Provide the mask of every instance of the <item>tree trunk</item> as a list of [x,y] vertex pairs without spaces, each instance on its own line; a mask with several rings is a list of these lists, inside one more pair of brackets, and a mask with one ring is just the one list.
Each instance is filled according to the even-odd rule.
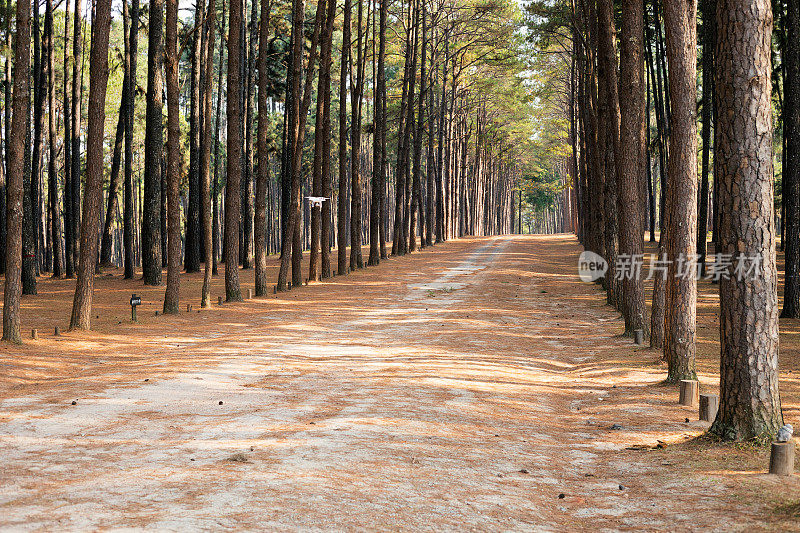
[[7,239],[3,317],[3,340],[17,343],[21,343],[20,324],[20,300],[22,291],[21,278],[23,203],[23,174],[25,147],[25,131],[27,127],[27,110],[30,97],[29,78],[31,28],[31,3],[27,0],[17,0],[16,25],[14,44],[14,67],[13,114],[10,136],[8,138],[8,168],[6,188],[7,202]]
[[54,50],[53,9],[52,0],[47,0],[46,5],[45,27],[44,31],[47,78],[48,122],[48,142],[49,146],[48,169],[49,178],[48,182],[49,206],[51,223],[52,261],[52,273],[54,278],[59,278],[62,274],[63,255],[61,245],[61,227],[60,212],[58,206],[58,177],[56,167],[57,148],[56,143],[56,128]]
[[33,60],[33,131],[32,158],[25,176],[27,197],[24,202],[22,282],[22,294],[31,295],[37,294],[38,244],[39,229],[41,217],[39,212],[40,200],[40,186],[42,155],[42,132],[44,125],[44,114],[43,83],[41,55],[41,37],[39,23],[39,7],[38,2],[34,5],[33,14],[33,30],[32,38],[34,47]]
[[227,301],[242,301],[238,272],[240,207],[241,201],[241,173],[240,110],[237,96],[240,91],[240,58],[242,15],[242,0],[230,0],[229,10],[227,92],[227,177],[225,201],[225,225],[224,229],[225,243],[225,284]]
[[329,1],[326,22],[326,33],[325,37],[326,47],[321,57],[321,65],[325,65],[325,71],[321,70],[320,75],[326,77],[323,86],[323,120],[322,125],[323,129],[322,182],[322,196],[328,199],[323,202],[321,213],[321,275],[323,279],[331,277],[330,243],[332,232],[332,184],[331,143],[332,129],[331,125],[332,71],[333,32],[335,27],[336,7],[336,1]]
[[697,49],[696,26],[696,0],[689,0],[683,3],[665,2],[665,20],[669,69],[669,89],[671,110],[669,162],[668,225],[667,253],[670,263],[666,282],[664,355],[668,363],[668,382],[696,379],[695,356],[697,280],[690,260],[696,251],[697,227],[697,146],[696,105],[696,61]]
[[[615,265],[618,251],[617,182],[615,160],[615,149],[619,152],[619,126],[620,122],[616,60],[615,34],[613,14],[613,2],[609,0],[602,0],[597,2],[597,26],[598,48],[597,68],[598,96],[598,138],[600,145],[596,153],[600,173],[603,177],[602,196],[604,219],[605,224],[601,226],[604,246],[604,257],[609,265]],[[611,272],[604,277],[603,284],[607,292],[607,302],[618,309],[622,300],[620,293],[621,283]]]
[[[642,166],[645,148],[645,92],[643,43],[644,31],[644,12],[643,0],[623,0],[623,12],[620,43],[620,115],[621,119],[617,169],[618,190],[617,207],[619,214],[619,255],[634,258],[642,257],[644,247],[643,234],[645,208],[640,190],[645,178],[645,170]],[[632,337],[636,330],[648,331],[643,282],[641,275],[624,276],[622,310],[625,321],[625,335]]]
[[347,255],[347,213],[346,209],[347,187],[347,87],[348,68],[350,63],[349,57],[351,45],[351,5],[350,0],[345,0],[342,43],[342,53],[340,73],[339,108],[339,162],[337,220],[337,237],[338,251],[337,274],[342,275],[348,274]]
[[[320,61],[320,70],[318,82],[315,139],[315,148],[313,166],[312,189],[312,196],[326,198],[321,205],[311,205],[311,248],[309,268],[309,281],[318,281],[323,277],[330,276],[330,265],[328,257],[327,265],[328,271],[324,273],[322,257],[328,245],[328,240],[324,235],[324,231],[330,231],[330,226],[323,223],[325,215],[325,204],[329,204],[329,190],[326,194],[326,181],[330,180],[329,169],[326,165],[326,154],[329,149],[330,117],[328,105],[330,98],[332,42],[335,17],[335,2],[328,2],[324,23],[324,32],[321,46]],[[330,205],[328,205],[327,216],[330,217]],[[329,153],[327,162],[329,166]]]
[[253,185],[254,160],[253,147],[253,119],[255,91],[255,65],[256,59],[255,45],[258,39],[258,1],[253,1],[252,5],[250,25],[251,29],[247,66],[247,77],[245,111],[245,131],[244,184],[242,227],[242,241],[240,253],[243,268],[248,269],[252,267],[254,254],[253,247],[254,214]]
[[795,1],[789,1],[786,20],[787,37],[786,42],[786,50],[782,51],[786,76],[786,82],[784,86],[784,126],[786,163],[783,174],[784,178],[782,192],[785,203],[785,215],[782,219],[785,233],[785,275],[784,300],[781,318],[800,318],[800,312],[800,7]]
[[376,91],[374,101],[373,167],[372,188],[372,200],[370,208],[370,251],[368,261],[368,266],[375,266],[380,263],[381,255],[380,251],[382,222],[381,217],[381,209],[385,187],[385,153],[384,149],[386,120],[386,89],[385,48],[388,0],[380,0],[380,10],[378,35],[373,36],[373,40],[379,38],[376,79]]
[[133,153],[136,89],[137,91],[137,73],[139,10],[139,0],[132,0],[130,13],[131,19],[129,39],[129,53],[127,93],[126,97],[123,101],[125,116],[125,164],[123,196],[124,204],[123,225],[124,261],[125,279],[132,279],[134,275],[134,239],[133,182]]
[[178,0],[166,0],[166,7],[164,64],[166,76],[167,104],[167,174],[168,260],[166,289],[163,310],[164,314],[178,314],[180,295],[181,239],[180,196],[179,190],[180,180],[180,125],[177,28],[178,20]]
[[148,78],[146,112],[144,168],[144,189],[142,210],[141,253],[143,280],[146,285],[161,285],[163,261],[162,252],[162,228],[161,224],[163,203],[162,199],[163,117],[163,75],[162,71],[163,61],[163,24],[164,0],[151,0],[150,4],[148,38]]
[[730,254],[735,266],[747,260],[755,265],[755,272],[720,280],[720,408],[710,431],[727,440],[741,440],[773,437],[783,423],[778,388],[778,315],[773,192],[771,80],[771,42],[772,14],[769,0],[719,0],[717,12],[716,78],[715,87],[718,92],[715,135],[715,160],[719,166],[720,218],[719,253]]
[[224,37],[224,26],[226,18],[226,11],[227,3],[222,2],[222,26],[220,38],[220,43],[218,78],[218,89],[214,141],[214,172],[213,195],[213,213],[212,220],[213,234],[212,275],[218,275],[218,261],[220,257],[221,231],[220,225],[219,198],[220,191],[219,184],[219,176],[220,156],[219,152],[220,142],[220,128],[223,90],[224,54],[226,47],[226,43]]
[[10,29],[10,2],[6,3],[4,0],[0,0],[0,6],[4,14],[6,39],[5,40],[6,50],[4,56],[4,85],[3,135],[4,141],[0,165],[4,167],[0,181],[0,274],[5,274],[6,260],[7,233],[6,216],[7,207],[6,200],[6,178],[9,168],[9,150],[11,123],[11,110],[12,106],[11,95],[11,86],[13,82],[11,74],[11,64],[13,51],[10,45],[11,34]]
[[266,271],[267,241],[267,203],[268,187],[270,176],[270,162],[268,144],[268,137],[271,124],[270,110],[268,106],[268,89],[269,85],[268,70],[269,38],[269,25],[271,5],[271,0],[262,0],[258,54],[258,127],[257,138],[258,172],[256,186],[254,235],[255,243],[255,296],[264,296],[268,295],[268,285]]
[[99,217],[97,216],[100,206],[104,170],[103,151],[106,94],[108,75],[108,50],[111,15],[111,0],[96,0],[90,59],[90,79],[88,113],[86,180],[81,233],[80,260],[71,320],[70,329],[90,329],[94,278],[98,244]]
[[71,183],[70,197],[71,201],[71,237],[70,248],[74,270],[78,269],[79,256],[80,250],[79,246],[81,219],[81,151],[82,87],[83,83],[82,76],[83,50],[82,31],[81,0],[76,0],[74,12],[73,41],[71,117],[72,121],[70,139],[72,144],[71,151],[71,169],[70,173]]
[[201,237],[200,208],[201,197],[200,192],[200,142],[202,122],[201,115],[201,52],[202,30],[200,26],[204,16],[203,11],[203,0],[197,0],[195,4],[194,22],[197,26],[192,36],[190,84],[189,150],[190,156],[188,179],[188,206],[186,217],[184,267],[187,273],[199,272],[200,268]]
[[416,247],[416,234],[415,213],[418,213],[418,219],[421,237],[421,244],[424,248],[427,244],[425,231],[426,221],[422,190],[423,177],[422,164],[422,149],[424,133],[424,126],[427,91],[426,51],[428,34],[427,33],[427,3],[422,0],[422,35],[420,49],[421,60],[420,75],[420,89],[418,101],[418,118],[414,136],[412,195],[411,210],[411,221],[409,233],[410,250],[414,251]]
[[[71,136],[72,126],[70,97],[71,87],[69,72],[71,63],[74,59],[70,58],[69,7],[69,0],[66,0],[64,18],[64,40],[63,45],[64,53],[63,76],[64,155],[64,181],[62,202],[64,215],[64,249],[65,277],[70,278],[74,277],[74,259],[72,229],[72,174],[72,145]],[[10,106],[6,106],[7,115],[9,114]],[[6,102],[10,94],[6,92]],[[8,74],[10,70],[7,64]]]
[[216,0],[209,0],[205,27],[206,35],[203,53],[205,70],[204,81],[205,85],[203,93],[204,98],[203,113],[204,113],[200,170],[200,193],[202,200],[202,219],[204,262],[204,277],[201,295],[201,307],[207,308],[211,306],[211,285],[215,260],[214,255],[214,239],[212,223],[212,211],[210,169],[212,109],[214,51],[216,32],[215,24],[216,20]]
[[356,83],[351,92],[351,197],[350,250],[350,270],[363,269],[362,246],[362,206],[361,155],[362,109],[366,56],[363,45],[364,39],[362,30],[363,24],[363,0],[356,0],[358,5],[357,16],[357,27],[355,64],[351,63],[354,55],[350,53],[351,71],[355,68],[355,76],[350,78]]
[[[126,118],[125,113],[125,106],[128,95],[128,75],[127,68],[124,76],[120,107],[119,111],[112,157],[111,169],[109,179],[107,204],[101,237],[100,252],[100,265],[105,266],[113,266],[112,254],[113,250],[113,226],[118,207],[118,196],[120,184],[120,170],[124,140]],[[123,6],[127,6],[127,2],[123,2]],[[123,14],[124,19],[128,18]]]

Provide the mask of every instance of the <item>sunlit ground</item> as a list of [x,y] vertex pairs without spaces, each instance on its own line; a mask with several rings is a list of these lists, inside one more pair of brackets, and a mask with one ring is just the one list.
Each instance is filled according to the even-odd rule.
[[[40,280],[40,296],[23,298],[24,332],[37,328],[40,340],[0,348],[0,440],[5,462],[0,474],[0,527],[199,529],[524,529],[714,529],[792,528],[791,506],[800,499],[798,481],[766,477],[767,451],[759,448],[715,444],[694,438],[706,430],[694,409],[677,406],[677,389],[660,384],[666,372],[656,351],[638,348],[620,335],[622,323],[597,286],[580,283],[575,274],[580,248],[571,236],[462,239],[324,283],[237,304],[216,305],[223,277],[216,278],[212,310],[198,310],[201,275],[183,276],[181,316],[159,317],[164,288],[144,288],[140,281],[122,281],[117,270],[97,277],[94,332],[52,336],[54,326],[66,329],[74,281]],[[718,360],[715,287],[701,281],[698,314],[698,363],[703,393],[716,391]],[[798,321],[781,321],[781,383],[785,418],[798,422]],[[128,301],[132,292],[142,296],[138,323],[131,325]],[[240,272],[244,291],[252,286],[252,272]]]

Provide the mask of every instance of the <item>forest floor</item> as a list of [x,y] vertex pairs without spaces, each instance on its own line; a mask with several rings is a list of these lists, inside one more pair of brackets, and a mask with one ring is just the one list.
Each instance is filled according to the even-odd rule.
[[[39,339],[0,349],[0,530],[73,530],[139,528],[154,530],[573,530],[797,530],[800,523],[800,479],[767,476],[768,450],[750,445],[722,445],[700,437],[708,425],[697,421],[697,409],[678,406],[676,387],[661,384],[666,374],[658,353],[619,336],[623,323],[596,285],[580,283],[576,274],[579,245],[571,236],[516,236],[456,240],[343,277],[238,304],[215,305],[223,279],[216,278],[213,309],[198,310],[201,275],[183,276],[183,300],[196,308],[175,317],[158,316],[164,288],[144,288],[140,281],[123,281],[118,270],[97,277],[94,332],[53,335],[53,327],[66,328],[74,281],[41,279],[39,296],[23,298],[24,330],[39,329]],[[715,287],[700,282],[698,362],[702,391],[716,392],[718,359]],[[781,321],[781,386],[785,417],[800,427],[800,321]],[[133,291],[142,296],[138,324],[130,323],[128,300]],[[243,288],[252,287],[252,272],[242,272]]]

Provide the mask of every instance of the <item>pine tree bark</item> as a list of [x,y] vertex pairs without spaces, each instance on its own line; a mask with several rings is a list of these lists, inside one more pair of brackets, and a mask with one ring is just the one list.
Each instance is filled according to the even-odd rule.
[[773,190],[771,80],[771,40],[772,18],[771,6],[769,0],[719,0],[717,12],[716,78],[714,83],[719,96],[716,100],[715,158],[719,171],[720,187],[719,253],[733,255],[734,264],[742,258],[756,258],[760,262],[753,275],[720,280],[720,408],[710,431],[726,440],[743,440],[759,437],[773,437],[783,423],[778,387],[778,317]]
[[424,133],[424,126],[427,91],[426,53],[427,39],[427,15],[426,2],[422,1],[421,15],[422,21],[422,32],[421,43],[418,54],[421,55],[420,68],[420,88],[418,102],[418,117],[416,127],[414,131],[413,154],[413,167],[411,213],[411,218],[409,234],[409,251],[414,251],[416,247],[417,220],[419,224],[421,239],[421,243],[423,247],[427,245],[425,234],[425,212],[422,194],[422,149]]
[[203,11],[203,0],[197,0],[195,4],[194,24],[198,26],[193,33],[192,38],[190,84],[190,119],[189,146],[190,158],[188,178],[188,206],[186,217],[184,267],[187,273],[200,272],[200,244],[202,228],[200,221],[200,204],[201,200],[200,189],[200,130],[202,126],[201,113],[201,50],[202,30],[200,26],[204,16]]
[[82,75],[83,52],[81,4],[81,0],[76,0],[74,11],[72,70],[71,124],[72,130],[70,136],[71,144],[71,168],[70,177],[71,189],[69,194],[71,201],[71,217],[70,248],[73,267],[76,272],[78,267],[80,248],[81,206],[81,150],[82,88],[83,84]]
[[38,242],[41,217],[39,212],[40,202],[40,184],[42,157],[42,132],[44,125],[43,73],[41,58],[41,35],[39,21],[39,6],[37,2],[33,10],[33,25],[32,37],[34,50],[33,55],[33,107],[32,111],[33,143],[30,147],[32,154],[29,166],[25,175],[27,195],[24,202],[22,282],[23,294],[28,295],[37,294],[38,257],[39,253]]
[[16,27],[14,41],[14,67],[13,114],[10,134],[8,138],[8,168],[6,188],[7,203],[6,208],[7,231],[3,318],[3,340],[15,343],[21,343],[20,325],[20,300],[22,291],[21,278],[23,203],[23,174],[28,103],[30,98],[29,79],[31,27],[31,3],[27,0],[17,0],[16,15]]
[[178,65],[178,38],[177,34],[178,14],[178,0],[166,0],[164,64],[166,77],[167,103],[167,174],[168,257],[167,278],[163,310],[164,314],[178,314],[180,297],[181,241],[180,198],[179,188],[180,182],[180,123]]
[[212,136],[212,106],[214,54],[216,31],[215,25],[216,19],[216,0],[209,0],[208,4],[205,29],[206,33],[204,48],[205,66],[204,84],[203,127],[200,168],[200,193],[202,200],[202,219],[204,263],[204,277],[201,295],[201,307],[207,308],[211,306],[211,285],[215,261],[214,254],[214,242],[211,192],[210,160]]
[[8,172],[8,147],[10,140],[10,127],[11,115],[10,111],[12,106],[10,88],[13,82],[11,76],[11,56],[13,52],[9,46],[10,32],[10,1],[7,5],[4,0],[0,0],[0,7],[5,15],[6,45],[6,52],[4,56],[4,81],[3,85],[4,91],[3,134],[4,141],[3,149],[0,153],[0,164],[3,168],[0,177],[0,274],[5,274],[7,236],[6,213],[6,176]]
[[[623,12],[620,42],[620,139],[618,144],[617,165],[618,194],[617,207],[619,214],[619,254],[635,258],[642,256],[644,247],[643,234],[645,208],[640,190],[645,180],[645,169],[641,166],[645,153],[645,93],[643,41],[644,33],[644,12],[643,0],[623,0]],[[642,276],[638,275],[624,277],[622,283],[623,295],[622,310],[625,321],[625,335],[633,337],[635,330],[648,331],[647,314]]]
[[381,214],[384,201],[385,181],[385,149],[384,151],[386,120],[386,89],[385,48],[388,0],[380,0],[380,7],[378,35],[372,37],[379,40],[378,49],[374,113],[373,156],[372,201],[370,208],[370,251],[368,261],[368,266],[375,266],[379,264],[382,257],[380,252],[382,221]]
[[[619,151],[619,126],[620,122],[616,57],[615,32],[613,14],[613,2],[609,0],[600,0],[597,4],[597,61],[598,105],[597,109],[598,123],[598,137],[600,144],[595,154],[598,159],[597,165],[601,170],[598,174],[602,176],[602,196],[600,200],[603,204],[603,215],[602,238],[604,246],[604,257],[610,266],[615,265],[618,251],[617,182],[617,172],[615,151]],[[607,292],[607,302],[618,309],[622,298],[620,294],[621,283],[609,268],[609,272],[603,279],[603,285]]]
[[398,129],[397,162],[395,176],[395,217],[393,226],[392,255],[404,255],[407,251],[407,237],[403,235],[405,226],[406,182],[408,160],[407,155],[407,140],[406,129],[410,127],[408,123],[408,113],[410,94],[409,88],[411,83],[412,72],[411,67],[413,59],[413,31],[411,17],[412,6],[410,4],[406,27],[403,81]]
[[56,143],[56,128],[54,52],[53,7],[52,0],[46,0],[46,7],[44,38],[44,51],[47,77],[48,123],[48,144],[49,148],[48,167],[48,187],[49,207],[51,224],[52,262],[52,274],[55,279],[61,277],[62,273],[63,254],[61,244],[61,227],[60,212],[58,204],[58,177],[56,167],[57,148]]
[[141,236],[141,256],[144,284],[157,286],[161,284],[163,263],[162,250],[162,213],[163,201],[162,197],[163,119],[163,24],[164,0],[151,0],[148,27],[148,82],[146,96],[146,114],[144,168],[144,182]]
[[[697,282],[691,266],[691,259],[696,250],[697,228],[697,159],[696,84],[697,43],[696,28],[697,0],[689,0],[681,3],[665,2],[664,11],[667,40],[667,58],[669,62],[669,89],[671,110],[669,162],[668,225],[667,255],[670,262],[666,283],[664,355],[668,364],[668,381],[673,382],[696,378],[695,359]],[[686,271],[680,272],[682,263]]]
[[[335,2],[328,2],[324,23],[325,28],[322,41],[320,57],[320,69],[318,81],[315,135],[314,141],[315,147],[312,174],[312,196],[325,198],[325,183],[327,170],[324,165],[326,146],[329,124],[329,117],[325,108],[330,89],[330,80],[332,40],[335,15]],[[321,262],[323,245],[322,230],[323,206],[311,205],[311,246],[309,266],[309,281],[319,281],[323,275]],[[328,122],[326,128],[326,117]]]
[[227,178],[225,200],[224,248],[225,260],[225,284],[227,301],[242,301],[238,270],[239,258],[239,233],[241,198],[241,172],[240,111],[238,97],[240,90],[240,55],[242,23],[242,0],[230,0],[229,10],[227,92]]
[[256,42],[258,41],[258,1],[253,1],[251,12],[249,48],[246,67],[247,79],[245,99],[245,138],[243,198],[242,231],[242,242],[240,256],[243,269],[252,268],[254,257],[254,200],[253,196],[254,182],[254,157],[253,142],[254,138],[253,129],[255,89]]
[[226,13],[227,3],[222,1],[222,28],[220,31],[220,43],[218,77],[218,84],[216,114],[214,140],[214,161],[213,196],[213,209],[212,222],[213,234],[212,275],[218,275],[218,261],[220,257],[221,240],[222,240],[220,224],[219,195],[220,197],[219,177],[220,157],[219,153],[220,143],[220,133],[223,87],[223,74],[225,67],[225,55],[226,43],[224,37],[224,26],[226,18]]
[[333,39],[337,6],[335,1],[328,1],[328,9],[325,41],[327,45],[321,57],[321,65],[325,65],[325,72],[320,71],[320,75],[325,77],[323,88],[323,119],[322,192],[322,196],[329,200],[323,202],[321,213],[321,275],[323,279],[331,278],[331,260],[330,256],[331,250],[330,242],[332,233],[332,214],[333,182],[331,160],[331,138],[332,134],[331,119],[332,81],[332,61]]
[[709,200],[709,185],[711,142],[711,134],[713,110],[714,44],[716,0],[702,0],[703,40],[702,74],[703,79],[702,94],[702,146],[701,181],[698,210],[698,223],[697,254],[702,274],[705,273],[707,246]]
[[[69,73],[72,60],[70,53],[70,47],[69,0],[66,0],[64,18],[64,40],[63,45],[64,53],[63,76],[64,155],[64,182],[62,199],[64,216],[64,249],[65,277],[70,278],[74,277],[74,260],[72,231],[73,227],[72,222],[72,145],[71,136],[72,126],[70,97],[71,85]],[[7,73],[11,73],[7,64]],[[6,102],[10,93],[6,93]],[[7,106],[7,113],[10,106]]]
[[350,241],[350,270],[363,269],[362,246],[362,203],[361,150],[362,110],[366,57],[363,46],[364,38],[362,29],[363,25],[363,0],[356,0],[358,5],[357,10],[357,27],[355,64],[352,64],[353,56],[351,52],[351,72],[355,69],[354,86],[351,91],[351,186]]
[[[427,215],[426,240],[428,245],[434,245],[435,209],[435,200],[436,196],[435,177],[436,172],[435,159],[435,113],[434,76],[437,70],[435,63],[435,57],[436,47],[435,40],[432,35],[429,40],[430,48],[430,57],[431,65],[429,71],[429,86],[427,108],[428,115],[426,171],[427,175],[427,192],[426,203]],[[428,54],[424,45],[422,54]],[[476,168],[477,164],[478,153],[476,149]]]
[[258,161],[256,187],[254,233],[255,247],[255,296],[264,296],[268,294],[268,284],[266,271],[267,243],[267,199],[270,174],[270,161],[268,147],[268,138],[271,121],[268,99],[269,82],[268,69],[269,41],[269,27],[271,4],[271,0],[262,0],[261,5],[258,57],[258,114],[257,149]]
[[785,153],[786,163],[783,172],[783,185],[782,192],[785,203],[784,229],[785,235],[785,273],[784,300],[781,318],[800,318],[800,5],[795,1],[789,0],[787,7],[786,28],[787,34],[786,49],[782,50],[786,79],[784,87],[784,133],[786,141]]
[[124,279],[134,279],[134,230],[133,169],[134,116],[137,85],[137,73],[139,10],[139,0],[132,0],[130,11],[130,25],[128,41],[129,59],[127,69],[128,73],[127,90],[123,103],[125,118],[125,158],[123,196],[124,205],[123,214]]
[[338,251],[337,274],[342,275],[348,274],[347,253],[347,206],[346,202],[347,196],[347,147],[348,143],[347,120],[347,85],[348,69],[350,62],[349,57],[351,45],[351,5],[350,0],[345,0],[344,9],[342,45],[340,69],[339,102],[339,163],[337,213],[337,237]]
[[97,260],[99,229],[99,212],[104,171],[103,150],[106,93],[108,76],[108,53],[111,16],[111,0],[96,0],[90,58],[90,79],[88,109],[85,199],[84,197],[81,235],[80,258],[70,328],[88,330],[91,326],[91,314],[95,267]]
[[[118,197],[120,185],[120,171],[123,149],[126,117],[124,109],[127,97],[127,90],[128,78],[127,69],[124,76],[120,107],[115,135],[108,189],[108,197],[107,204],[101,236],[100,253],[100,266],[113,267],[112,253],[113,249],[113,226],[118,207]],[[122,4],[126,6],[126,1]]]
[[[112,158],[111,172],[109,179],[107,204],[101,237],[100,252],[100,266],[112,266],[112,250],[113,246],[112,229],[118,207],[118,197],[120,185],[119,172],[121,164],[125,133],[126,113],[126,105],[129,94],[130,50],[129,27],[130,15],[127,1],[123,1],[123,26],[125,55],[124,62],[124,73],[121,99]],[[127,217],[123,216],[124,220],[123,225],[128,222]],[[130,279],[132,275],[124,279]]]

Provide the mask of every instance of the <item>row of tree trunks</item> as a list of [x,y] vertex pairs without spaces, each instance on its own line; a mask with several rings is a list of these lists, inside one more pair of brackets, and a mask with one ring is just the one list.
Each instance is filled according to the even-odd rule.
[[[574,32],[581,34],[574,52],[577,82],[571,87],[576,107],[571,116],[577,151],[575,184],[578,219],[575,229],[587,248],[603,255],[614,269],[614,217],[619,221],[619,253],[628,256],[642,253],[645,203],[649,199],[650,232],[653,239],[656,188],[649,180],[650,157],[646,149],[644,125],[649,122],[650,105],[645,86],[650,85],[656,118],[662,228],[658,258],[669,262],[667,276],[655,276],[650,344],[664,349],[668,381],[697,378],[694,359],[697,283],[692,271],[704,262],[710,188],[712,123],[714,139],[714,238],[718,252],[733,258],[720,282],[721,407],[710,431],[729,441],[773,437],[782,423],[777,372],[778,348],[776,234],[773,208],[771,42],[772,14],[769,1],[706,0],[703,5],[703,151],[702,184],[698,195],[696,92],[697,37],[696,2],[664,3],[665,40],[662,35],[657,2],[651,3],[655,31],[645,46],[638,37],[649,34],[648,14],[641,1],[623,0],[619,84],[616,80],[612,4],[604,0],[581,0],[576,4]],[[786,48],[782,53],[787,77],[784,115],[787,149],[785,170],[787,269],[785,316],[795,312],[800,242],[797,217],[800,183],[791,147],[800,135],[800,112],[792,76],[800,77],[800,47],[797,43],[800,9],[789,3]],[[627,331],[647,328],[642,289],[626,282],[623,286],[622,310]],[[618,141],[615,137],[614,93],[619,87],[621,119]],[[617,206],[610,200],[609,169],[617,169]],[[754,263],[753,271],[743,271],[741,261]],[[700,264],[692,263],[695,252]]]

